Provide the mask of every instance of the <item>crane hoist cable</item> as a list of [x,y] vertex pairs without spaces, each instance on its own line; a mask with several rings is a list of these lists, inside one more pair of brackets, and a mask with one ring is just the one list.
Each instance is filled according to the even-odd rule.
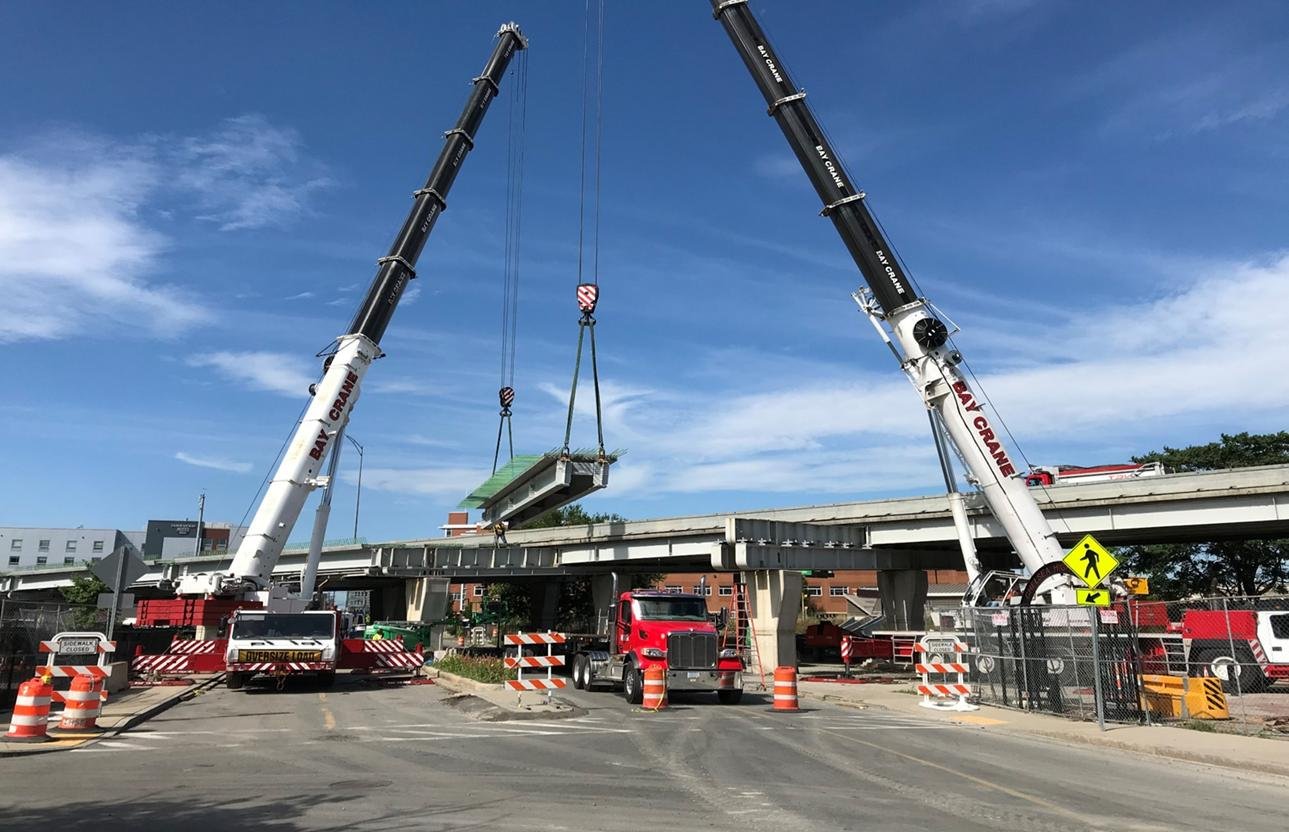
[[514,459],[514,446],[511,408],[515,399],[514,380],[518,310],[520,249],[525,148],[526,144],[527,76],[527,50],[520,52],[512,69],[513,81],[510,85],[508,128],[508,161],[501,328],[501,379],[498,395],[500,414],[492,470],[496,474],[504,434],[508,442],[509,458]]
[[[595,399],[595,414],[597,434],[597,458],[603,462],[607,457],[604,441],[602,397],[599,379],[594,316],[599,297],[598,269],[603,118],[602,120],[605,8],[603,0],[595,0],[594,15],[592,11],[592,0],[586,0],[584,30],[583,67],[584,80],[582,102],[578,253],[576,300],[581,313],[573,373],[568,403],[565,436],[561,451],[564,457],[569,457],[577,392],[584,345],[588,341]],[[595,120],[592,142],[592,181],[591,192],[592,230],[589,259],[587,249],[587,205],[588,133],[592,133],[587,123],[592,101],[594,106]],[[594,62],[590,57],[591,25],[593,15],[596,24]],[[584,263],[588,258],[591,264],[589,279],[584,274]]]

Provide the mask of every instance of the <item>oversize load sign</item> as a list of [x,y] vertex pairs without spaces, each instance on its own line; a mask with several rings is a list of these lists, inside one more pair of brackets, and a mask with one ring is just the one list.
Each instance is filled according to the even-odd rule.
[[311,650],[238,650],[238,662],[264,662],[287,661],[321,661],[322,657],[321,651]]

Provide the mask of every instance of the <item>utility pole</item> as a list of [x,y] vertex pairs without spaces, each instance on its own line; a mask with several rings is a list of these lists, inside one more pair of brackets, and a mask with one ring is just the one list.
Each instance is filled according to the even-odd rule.
[[194,557],[200,556],[201,552],[201,545],[204,515],[204,507],[206,496],[204,491],[200,494],[199,501],[199,518],[197,523],[195,547],[194,548]]
[[349,434],[345,434],[345,438],[354,445],[359,455],[359,459],[353,530],[353,538],[356,542],[358,538],[358,528],[362,481],[364,450],[363,446]]

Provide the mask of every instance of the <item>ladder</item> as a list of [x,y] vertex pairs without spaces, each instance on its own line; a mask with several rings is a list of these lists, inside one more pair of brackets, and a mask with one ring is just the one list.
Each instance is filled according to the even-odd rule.
[[764,666],[759,657],[756,634],[748,598],[741,574],[736,572],[733,576],[734,614],[726,629],[723,649],[734,648],[746,669],[755,668],[759,677],[759,690],[767,690]]

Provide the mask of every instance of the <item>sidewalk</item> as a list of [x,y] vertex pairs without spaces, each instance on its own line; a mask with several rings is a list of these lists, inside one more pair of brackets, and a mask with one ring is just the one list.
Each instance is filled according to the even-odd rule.
[[936,711],[920,707],[910,684],[847,684],[824,682],[798,682],[798,690],[802,696],[852,707],[871,707],[975,727],[988,731],[1119,749],[1148,755],[1289,777],[1289,741],[1199,731],[1170,726],[1111,725],[1103,733],[1095,723],[1075,721],[1055,716],[984,706],[973,712]]
[[[184,686],[133,687],[111,696],[103,708],[97,723],[102,730],[95,733],[69,733],[58,735],[51,733],[49,741],[34,743],[6,742],[0,738],[0,758],[67,750],[84,746],[106,737],[114,736],[127,730],[185,699],[197,695],[213,685],[221,678],[221,674],[204,674],[192,677],[193,684]],[[7,729],[10,713],[0,713],[0,721]],[[59,709],[51,715],[50,728],[56,726]]]

